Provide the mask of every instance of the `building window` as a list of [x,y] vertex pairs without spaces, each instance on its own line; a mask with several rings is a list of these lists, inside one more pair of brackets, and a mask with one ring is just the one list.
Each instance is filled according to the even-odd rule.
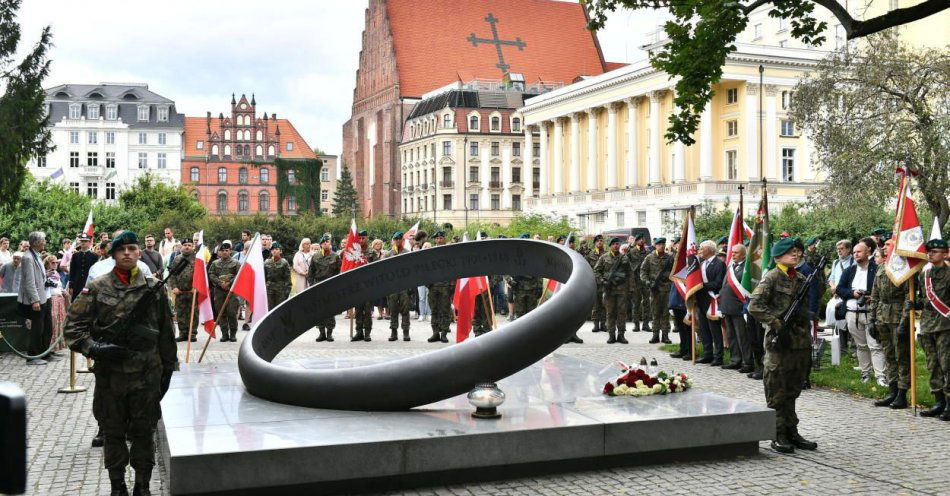
[[87,132],[87,143],[90,144],[97,144],[98,140],[98,133],[94,131],[89,131],[91,132]]
[[163,169],[167,168],[167,154],[163,152],[157,154],[157,165],[158,169]]
[[90,182],[88,183],[87,184],[87,195],[91,198],[98,198],[98,184],[95,182]]
[[219,184],[226,184],[227,182],[227,168],[223,167],[219,167],[218,170],[218,180]]
[[229,144],[224,146],[224,156],[226,157],[230,157],[231,155],[231,144],[230,146]]
[[758,40],[762,38],[762,24],[756,24],[754,27],[754,40]]
[[69,152],[69,167],[74,168],[78,168],[79,166],[79,152]]
[[247,212],[249,208],[249,204],[248,193],[245,191],[240,191],[238,194],[238,208],[237,206],[239,212]]
[[738,102],[738,88],[729,88],[727,91],[727,104],[734,104]]
[[498,194],[492,194],[491,197],[490,202],[490,206],[491,210],[500,210],[500,195]]
[[117,106],[115,105],[107,105],[106,108],[106,120],[116,120],[118,116],[117,113]]
[[738,132],[738,125],[737,120],[728,120],[727,123],[727,136],[732,137],[737,136]]
[[79,132],[77,131],[69,131],[69,143],[72,144],[78,144],[79,142]]
[[295,170],[291,169],[287,171],[287,179],[289,184],[295,184]]
[[516,142],[512,143],[512,156],[515,157],[520,157],[521,155],[521,143],[519,142]]
[[326,190],[321,190],[321,201],[329,201],[329,192]]
[[100,115],[100,105],[98,104],[87,105],[87,119],[99,119]]
[[261,145],[256,145],[255,149],[255,153],[257,157],[261,157],[263,154],[263,146]]
[[514,132],[521,132],[521,122],[520,118],[515,117],[512,121],[512,127],[511,131]]
[[792,102],[793,95],[793,91],[782,91],[781,99],[782,109],[787,110],[790,106]]
[[494,131],[500,131],[500,118],[496,116],[491,118],[491,130]]
[[286,150],[289,151],[293,151],[294,147],[294,146],[293,142],[287,142],[286,145]]
[[259,194],[259,202],[258,209],[262,212],[266,212],[270,210],[269,203],[269,193],[265,191],[261,191]]
[[115,200],[116,197],[115,192],[115,182],[106,182],[105,185],[105,200]]
[[105,157],[105,167],[107,168],[114,169],[116,165],[116,156],[115,152],[106,152]]
[[541,173],[540,168],[535,167],[532,171],[532,186],[534,191],[537,192],[540,188],[540,182],[541,184],[540,177]]
[[779,17],[778,22],[778,32],[783,32],[787,30],[787,21],[784,17]]
[[142,105],[137,107],[137,117],[138,121],[149,121],[149,107],[146,105]]
[[168,120],[169,115],[169,111],[168,107],[158,107],[157,112],[158,110],[157,120],[160,122],[167,122]]
[[219,149],[218,145],[214,144],[216,145],[212,145],[211,155],[216,158],[217,157],[219,153]]
[[737,151],[735,150],[727,150],[726,153],[726,160],[727,180],[736,180],[738,176]]
[[520,211],[522,210],[521,201],[521,195],[512,195],[512,210],[516,211]]
[[469,146],[470,146],[469,155],[473,157],[477,157],[479,154],[479,143],[477,142],[471,142]]
[[81,118],[81,104],[71,104],[69,107],[69,118],[77,120]]
[[240,168],[239,169],[238,180],[239,184],[247,184],[248,182],[248,172],[247,168],[243,167],[242,167]]
[[620,211],[616,212],[615,213],[615,222],[618,227],[623,226],[624,224],[624,212]]
[[138,144],[143,145],[147,144],[147,133],[143,132],[139,132],[138,135]]
[[162,132],[161,132],[159,133],[158,134],[158,144],[161,145],[165,145],[167,142],[167,137],[166,133]]
[[190,170],[190,181],[193,182],[198,182],[200,177],[199,167],[192,167]]
[[479,199],[478,197],[478,193],[473,193],[469,195],[469,209],[472,210],[478,210],[478,203]]
[[446,210],[451,210],[452,208],[452,195],[450,194],[444,194],[443,197],[443,209]]
[[268,148],[268,156],[274,156],[275,152],[275,148],[274,145],[269,145]]
[[492,142],[491,145],[491,156],[499,156],[500,154],[500,143],[498,142]]
[[295,197],[291,195],[288,199],[288,211],[289,211],[293,212],[297,210],[297,202]]
[[795,182],[795,148],[783,148],[781,153],[782,161],[782,180],[786,182]]
[[204,142],[201,140],[197,140],[196,143],[196,149],[203,149]]
[[261,130],[257,130],[256,133],[256,140],[258,141],[262,141],[263,138],[263,134]]
[[479,120],[478,116],[469,116],[469,131],[478,131],[479,129]]
[[641,227],[645,226],[647,221],[647,215],[646,211],[637,211],[636,216],[637,214],[637,225]]
[[228,202],[227,193],[223,191],[219,191],[217,194],[217,211],[222,212],[227,212],[227,206]]
[[78,182],[70,182],[69,184],[71,189],[76,193],[79,194],[80,192],[80,183]]
[[224,132],[224,140],[230,140],[231,138],[231,131],[228,129],[227,128]]
[[47,158],[44,154],[44,156],[38,156],[37,159],[37,167],[44,168],[47,166]]
[[95,167],[98,166],[98,153],[96,152],[87,152],[87,166],[91,167]]
[[241,145],[237,145],[235,149],[236,149],[236,155],[238,156],[242,156],[243,149]]
[[111,145],[115,144],[115,132],[109,131],[105,133],[106,143],[106,144]]
[[496,186],[500,186],[500,168],[496,167],[492,167],[490,171],[490,180],[492,184]]
[[443,156],[446,156],[451,155],[451,142],[449,141],[443,141],[442,144],[442,152]]
[[451,126],[451,114],[446,114],[443,116],[443,120],[442,127],[445,128],[450,128]]
[[479,181],[479,173],[478,166],[471,166],[469,169],[469,182],[476,183],[480,182]]
[[269,182],[269,168],[265,167],[264,167],[260,169],[260,183],[263,184],[268,184]]
[[143,169],[147,169],[148,165],[147,158],[147,153],[143,152],[139,152],[138,155],[138,168]]
[[330,180],[329,173],[329,169],[326,167],[322,167],[321,170],[320,174],[320,178],[322,182],[327,182]]
[[794,122],[790,120],[781,120],[781,136],[792,137],[790,136],[795,136],[795,129]]
[[540,150],[541,152],[540,144],[539,142],[535,142],[531,145],[533,149],[532,154],[534,158],[539,158],[540,156]]
[[521,183],[521,168],[519,167],[513,167],[512,169],[512,173],[511,182],[514,183]]

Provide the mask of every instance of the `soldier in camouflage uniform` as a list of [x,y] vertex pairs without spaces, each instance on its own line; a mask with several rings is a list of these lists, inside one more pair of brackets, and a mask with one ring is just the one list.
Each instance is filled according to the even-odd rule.
[[885,359],[885,374],[889,387],[889,394],[882,399],[874,402],[875,406],[883,407],[888,406],[895,409],[907,408],[907,391],[910,385],[910,361],[909,335],[898,336],[898,329],[908,288],[906,282],[896,287],[892,282],[885,269],[885,250],[877,249],[875,255],[875,262],[878,266],[872,287],[868,310],[869,325],[867,331],[869,335],[880,343],[884,351]]
[[[593,332],[605,332],[608,330],[605,322],[606,317],[604,306],[604,297],[603,293],[604,289],[599,279],[598,279],[591,319],[594,324]],[[587,252],[585,257],[592,269],[594,269],[599,260],[605,253],[603,235],[598,235],[593,238],[593,245]]]
[[197,325],[197,308],[192,306],[194,294],[192,285],[195,261],[194,245],[192,239],[181,239],[181,252],[169,267],[169,273],[175,272],[174,268],[182,264],[188,265],[175,275],[169,276],[168,285],[172,288],[172,292],[175,296],[174,301],[174,309],[177,317],[178,335],[175,341],[182,342],[188,340],[189,330],[187,326],[191,325],[190,334],[192,343],[197,341],[196,331]]
[[628,280],[632,272],[628,257],[620,253],[620,239],[615,237],[610,239],[608,251],[600,257],[594,268],[595,277],[599,286],[603,288],[603,302],[606,313],[606,327],[608,334],[607,344],[619,343],[628,344],[625,335],[626,313],[629,300],[628,287]]
[[[308,285],[312,286],[340,273],[342,262],[340,256],[332,251],[332,239],[330,235],[325,234],[320,238],[319,250],[314,253],[310,260],[308,273],[307,277]],[[333,341],[332,333],[335,326],[335,316],[329,316],[324,320],[316,323],[319,333],[316,342]]]
[[776,435],[770,446],[777,452],[792,453],[797,448],[811,450],[817,449],[817,443],[806,440],[797,432],[798,418],[795,411],[795,401],[799,396],[809,372],[812,348],[810,330],[811,316],[804,301],[790,322],[782,323],[781,316],[790,306],[799,290],[805,283],[806,277],[795,269],[799,262],[802,252],[794,246],[796,240],[786,237],[774,245],[771,254],[776,263],[776,268],[766,273],[753,291],[747,311],[762,324],[768,326],[765,337],[766,353],[764,360],[764,387],[767,406],[776,410]]
[[[490,312],[491,308],[491,286],[489,286],[489,290],[478,294],[475,298],[473,318],[472,321],[472,331],[476,337],[493,330],[494,319]],[[479,232],[477,237],[483,240],[489,239],[487,233],[483,232]]]
[[[372,328],[373,316],[373,301],[368,301],[356,306],[355,313],[355,320],[354,324],[356,329],[355,333],[350,341],[371,341],[370,335]],[[380,254],[369,247],[368,233],[365,229],[358,233],[361,250],[365,259],[367,264],[379,260]]]
[[673,257],[666,253],[665,249],[666,239],[661,237],[654,240],[654,249],[644,259],[640,268],[640,279],[643,284],[650,292],[649,300],[651,305],[650,315],[653,321],[652,333],[654,338],[658,338],[658,334],[662,333],[663,342],[669,341],[670,319],[668,311],[668,299],[672,284],[669,276],[673,265]]
[[[454,293],[455,284],[455,280],[436,282],[428,285],[428,303],[431,310],[431,324],[433,335],[426,341],[448,343],[447,335],[450,331],[450,325],[453,319],[452,312],[452,301]],[[434,234],[433,238],[436,247],[445,245],[445,232],[439,231]]]
[[[410,311],[411,305],[408,290],[402,290],[387,296],[387,305],[390,316],[390,324],[391,334],[388,341],[396,341],[398,338],[398,330],[401,316],[402,318],[403,341],[410,341]],[[397,230],[391,237],[392,245],[392,249],[384,252],[381,257],[383,259],[408,253],[403,249],[403,232]]]
[[282,257],[282,246],[277,242],[273,242],[270,249],[271,258],[264,261],[264,266],[268,303],[268,308],[273,309],[288,298],[291,290],[291,269],[287,260]]
[[[170,383],[172,372],[178,369],[177,351],[171,312],[166,291],[154,278],[145,278],[136,266],[140,253],[137,237],[132,231],[124,231],[113,240],[110,252],[117,263],[113,271],[94,280],[83,289],[69,309],[64,325],[64,336],[70,349],[95,360],[95,388],[93,400],[93,412],[104,437],[103,456],[104,466],[108,470],[113,496],[129,496],[125,480],[126,466],[130,464],[135,472],[134,495],[150,496],[149,482],[155,461],[154,433],[161,412],[159,403]],[[135,315],[130,315],[142,297],[151,298]]]
[[[821,239],[817,237],[810,237],[805,244],[805,251],[803,257],[806,263],[807,263],[813,268],[817,267],[822,256],[820,252],[818,252],[817,247]],[[823,274],[819,274],[819,276],[824,276]]]
[[632,237],[634,242],[626,254],[633,271],[632,276],[629,281],[629,288],[631,299],[630,314],[634,325],[633,332],[639,332],[641,329],[641,321],[644,326],[644,330],[649,331],[649,289],[643,283],[640,278],[640,273],[642,264],[648,253],[643,233],[639,233]]
[[[219,257],[210,264],[208,277],[210,285],[213,289],[213,296],[215,307],[220,314],[218,320],[221,331],[220,342],[236,342],[237,324],[237,319],[239,308],[238,298],[233,295],[228,299],[228,294],[232,284],[240,268],[240,263],[231,257],[231,245],[229,241],[223,241],[220,246],[217,253]],[[227,299],[227,307],[223,306]]]
[[921,412],[921,416],[938,418],[945,421],[950,421],[950,409],[947,404],[950,400],[950,267],[947,263],[948,253],[948,243],[941,239],[932,239],[926,243],[927,254],[930,265],[920,272],[916,285],[917,293],[914,302],[906,301],[903,318],[900,326],[899,335],[910,335],[908,315],[910,309],[920,310],[920,331],[918,335],[926,356],[927,366],[930,373],[930,386],[936,401],[934,408]]

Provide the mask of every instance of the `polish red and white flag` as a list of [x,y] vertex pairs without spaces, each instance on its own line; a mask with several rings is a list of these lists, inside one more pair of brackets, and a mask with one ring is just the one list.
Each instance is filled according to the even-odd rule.
[[411,251],[412,247],[411,241],[417,233],[419,228],[419,221],[417,221],[411,228],[404,233],[403,238],[403,249],[406,251]]
[[341,272],[345,272],[356,268],[366,263],[366,258],[362,251],[362,246],[360,245],[356,222],[354,217],[351,223],[351,227],[344,245],[342,256]]
[[[213,337],[215,336],[215,319],[211,303],[211,297],[209,283],[207,273],[207,262],[210,258],[210,252],[204,244],[200,242],[195,258],[195,265],[193,273],[192,287],[195,289],[197,299],[196,304],[198,308],[198,323],[204,327],[205,331]],[[196,238],[203,241],[203,231],[196,236]]]
[[84,227],[82,233],[87,234],[90,238],[94,237],[94,230],[93,213],[91,209]]
[[690,208],[687,213],[679,246],[671,273],[671,279],[681,281],[685,285],[686,291],[685,299],[689,300],[691,296],[703,288],[703,278],[698,257],[698,244],[696,240],[693,218],[694,214],[694,208]]
[[247,257],[241,266],[231,288],[232,293],[245,299],[248,305],[248,309],[252,315],[247,319],[250,324],[262,319],[268,312],[268,308],[262,250],[260,236],[258,232],[252,241],[250,249]]
[[727,259],[726,263],[727,269],[727,283],[736,296],[742,301],[746,301],[751,297],[751,293],[742,285],[740,280],[736,277],[735,272],[732,268],[732,253],[735,246],[743,245],[744,239],[746,232],[741,211],[738,207],[730,229],[726,253]]
[[904,173],[901,174],[893,238],[888,242],[891,246],[885,262],[885,268],[886,274],[895,285],[899,285],[912,277],[925,265],[926,255],[922,229],[916,211],[915,204],[910,195],[909,188],[910,174]]
[[[488,289],[486,276],[474,276],[476,277],[460,278],[456,281],[456,285],[453,297],[453,305],[457,311],[456,330],[456,342],[461,342],[468,338],[471,332],[471,329],[475,306],[476,296]],[[467,235],[463,236],[463,242],[468,242]]]

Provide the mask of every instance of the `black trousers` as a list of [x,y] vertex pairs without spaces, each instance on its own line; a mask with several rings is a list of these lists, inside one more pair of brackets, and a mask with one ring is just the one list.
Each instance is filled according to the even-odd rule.
[[30,320],[30,330],[28,352],[29,355],[34,356],[41,355],[50,347],[52,336],[51,300],[47,300],[47,302],[40,305],[40,311],[32,313],[33,317]]
[[675,309],[672,309],[674,316],[674,323],[675,329],[679,336],[679,352],[685,356],[692,356],[692,337],[691,326],[687,325],[684,321],[687,314],[686,310]]
[[707,318],[706,313],[708,309],[708,304],[704,306],[701,303],[698,307],[699,319],[698,323],[700,337],[704,350],[704,357],[711,357],[715,360],[721,360],[723,357],[723,340],[721,324],[719,320],[711,320]]
[[747,331],[750,337],[750,343],[753,365],[757,371],[763,371],[763,362],[765,354],[764,345],[764,328],[751,314],[747,314]]

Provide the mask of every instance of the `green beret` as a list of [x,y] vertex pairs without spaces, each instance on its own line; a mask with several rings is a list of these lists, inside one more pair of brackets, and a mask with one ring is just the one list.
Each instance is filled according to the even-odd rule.
[[883,237],[886,240],[892,239],[893,237],[893,233],[889,231],[887,233],[886,231]]
[[478,233],[479,237],[480,237],[484,239],[489,237],[487,233],[483,231],[481,231]]
[[616,237],[612,237],[609,241],[608,245],[618,244],[621,242],[620,238]]
[[190,238],[184,238],[179,241],[181,245],[188,244],[193,244],[193,240]]
[[774,244],[771,249],[771,257],[778,257],[783,255],[795,247],[795,240],[792,238],[784,238]]
[[[675,236],[671,241],[672,243],[677,244],[680,242],[681,238],[680,236]],[[658,239],[662,239],[664,238],[660,238]]]
[[566,236],[564,235],[559,235],[556,239],[557,242],[559,243],[563,243],[566,238]]
[[271,249],[281,249],[282,251],[282,248],[279,242],[278,242],[275,241],[271,243]]
[[883,236],[886,232],[887,231],[883,228],[875,228],[871,233],[872,236]]
[[322,243],[332,241],[332,237],[330,235],[326,234],[322,235],[319,242]]
[[365,230],[361,230],[357,233],[359,237],[368,237],[368,232]]
[[928,251],[933,250],[948,250],[948,242],[942,239],[933,239],[928,241],[925,246]]
[[634,235],[634,239],[637,240],[643,239],[645,237],[643,233],[638,233]]
[[717,245],[721,244],[725,244],[728,243],[728,238],[727,236],[723,236],[719,238],[717,242]]
[[812,238],[808,238],[805,242],[805,246],[811,246],[817,243],[817,242],[821,240],[817,237],[810,237]]
[[220,244],[217,250],[221,250],[228,249],[228,250],[232,249],[232,245],[230,241],[225,240],[225,241]]
[[404,234],[402,231],[397,231],[393,233],[391,239],[393,240],[397,240],[402,238]]
[[792,238],[793,240],[793,245],[800,250],[804,252],[805,248],[805,246],[802,242],[800,238]]
[[667,240],[663,237],[659,237],[654,239],[654,243],[655,245],[660,244],[665,244]]
[[137,235],[133,231],[125,230],[120,233],[112,242],[109,252],[111,254],[119,248],[126,245],[138,245],[139,243]]
[[530,239],[531,235],[527,233],[524,233],[520,235],[520,239]]
[[603,236],[601,235],[595,235],[593,239],[594,242],[603,240]]
[[446,235],[444,231],[438,231],[433,234],[433,238],[442,238],[446,237]]

